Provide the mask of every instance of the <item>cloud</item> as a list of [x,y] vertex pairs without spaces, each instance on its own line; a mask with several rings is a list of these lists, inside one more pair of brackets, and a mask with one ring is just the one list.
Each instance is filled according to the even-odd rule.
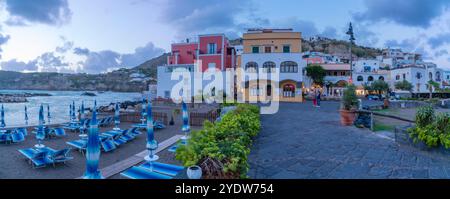
[[37,62],[36,60],[33,60],[26,63],[21,61],[17,61],[16,59],[13,59],[5,62],[1,62],[1,66],[2,70],[13,71],[35,71],[38,69]]
[[56,47],[55,51],[59,53],[65,53],[73,48],[74,44],[72,41],[65,41],[63,45],[61,46]]
[[153,43],[149,42],[145,46],[136,48],[133,53],[127,53],[123,54],[113,51],[109,50],[99,51],[92,51],[86,48],[74,48],[74,54],[85,56],[86,60],[78,63],[84,72],[89,73],[100,73],[109,71],[110,69],[119,68],[127,68],[134,67],[164,53],[163,49],[155,47]]
[[191,35],[208,32],[223,32],[230,29],[236,30],[237,25],[236,16],[242,13],[250,7],[251,1],[231,0],[224,1],[222,0],[192,0],[188,1],[168,0],[162,3],[163,9],[161,19],[162,21],[171,25],[175,28],[178,34],[182,36]]
[[364,22],[377,23],[381,21],[388,21],[397,23],[402,25],[426,28],[430,26],[432,20],[438,17],[443,13],[445,8],[449,5],[449,0],[435,0],[431,1],[421,0],[365,0],[364,3],[367,9],[365,12],[359,12],[354,14],[353,16],[357,21]]
[[9,41],[10,37],[9,35],[4,35],[0,33],[0,59],[2,58],[1,54],[3,51],[1,47],[1,46],[5,44]]
[[432,55],[431,55],[429,50],[428,52],[425,48],[424,42],[417,38],[412,38],[408,39],[405,39],[400,41],[394,40],[387,40],[384,45],[390,48],[400,48],[405,52],[417,53],[422,54],[423,59],[430,59]]
[[447,55],[450,53],[446,50],[445,49],[435,52],[435,57],[439,57],[442,56]]
[[30,23],[41,23],[51,25],[55,25],[59,26],[67,23],[71,20],[72,12],[69,7],[68,0],[5,0],[6,4],[6,9],[9,13],[9,18],[6,23],[9,25],[26,25]]
[[446,33],[446,34],[437,35],[437,36],[429,38],[428,41],[428,42],[433,49],[440,47],[446,44],[450,43],[450,33]]

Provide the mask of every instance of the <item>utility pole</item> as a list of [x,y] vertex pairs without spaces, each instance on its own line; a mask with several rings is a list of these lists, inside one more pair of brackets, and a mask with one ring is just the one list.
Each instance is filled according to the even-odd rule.
[[353,83],[352,80],[353,82],[353,67],[352,50],[352,46],[354,43],[355,39],[353,29],[351,21],[349,25],[349,30],[345,33],[351,37],[349,38],[350,44],[350,49],[349,47],[350,53],[350,82]]

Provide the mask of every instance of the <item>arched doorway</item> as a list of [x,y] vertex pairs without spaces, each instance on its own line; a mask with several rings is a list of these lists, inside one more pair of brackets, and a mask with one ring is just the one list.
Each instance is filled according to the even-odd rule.
[[296,91],[295,85],[288,83],[286,84],[284,84],[282,90],[283,88],[283,97],[289,98],[290,97],[295,97],[295,89]]

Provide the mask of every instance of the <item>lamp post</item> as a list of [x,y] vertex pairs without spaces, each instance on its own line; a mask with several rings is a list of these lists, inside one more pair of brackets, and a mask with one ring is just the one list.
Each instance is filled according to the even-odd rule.
[[350,82],[352,85],[353,78],[352,80],[353,76],[353,65],[352,50],[352,46],[354,43],[355,39],[353,29],[351,21],[349,25],[349,30],[345,33],[351,37],[349,38],[350,44],[350,49],[349,47],[350,53]]
[[100,170],[98,169],[100,156],[101,153],[100,148],[100,141],[98,133],[98,129],[97,114],[94,108],[89,128],[88,139],[88,141],[86,151],[86,171],[83,177],[85,179],[103,179],[103,175],[102,177]]
[[[152,110],[151,103],[149,100],[147,107],[147,142],[146,147],[148,151],[148,154],[144,159],[150,163],[151,166],[152,164],[152,162],[158,160],[159,158],[159,156],[155,155],[155,152],[158,147],[158,143],[154,138],[154,128],[152,114]],[[152,168],[152,167],[153,166],[149,167]]]

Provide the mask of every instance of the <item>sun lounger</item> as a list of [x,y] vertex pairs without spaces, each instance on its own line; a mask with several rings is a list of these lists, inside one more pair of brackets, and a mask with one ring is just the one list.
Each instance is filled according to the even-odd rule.
[[111,139],[106,139],[102,141],[101,142],[101,146],[104,152],[109,152],[115,150],[117,148],[113,140]]
[[62,137],[66,136],[66,134],[63,128],[53,128],[55,129],[51,129],[49,133],[50,136],[58,137]]
[[0,133],[0,143],[7,143],[5,144],[11,143],[11,134],[9,133]]
[[171,179],[174,177],[166,175],[151,171],[142,167],[137,166],[133,166],[133,167],[121,173],[122,176],[132,179]]
[[57,163],[61,163],[65,164],[67,160],[68,161],[73,159],[73,157],[69,156],[70,150],[71,149],[64,149],[62,150],[56,151],[52,153],[49,153],[49,158],[51,161],[54,167]]
[[85,149],[86,151],[87,144],[87,140],[77,140],[68,142],[65,143],[73,147],[78,150],[79,150],[82,154]]
[[29,135],[28,134],[27,129],[25,128],[17,128],[16,131],[21,133],[25,136]]
[[184,169],[184,167],[175,165],[167,164],[156,162],[152,162],[152,164],[151,164],[149,162],[142,164],[140,167],[148,169],[158,173],[171,176],[175,176]]
[[25,137],[22,132],[20,132],[16,131],[10,134],[12,143],[18,143],[23,142],[25,141]]
[[154,128],[157,129],[163,129],[167,127],[160,121],[154,121]]
[[30,148],[28,149],[23,149],[18,151],[23,154],[26,157],[30,164],[32,164],[33,168],[39,168],[44,167],[48,164],[52,164],[53,163],[51,159],[48,158],[49,151],[39,151],[35,149]]

